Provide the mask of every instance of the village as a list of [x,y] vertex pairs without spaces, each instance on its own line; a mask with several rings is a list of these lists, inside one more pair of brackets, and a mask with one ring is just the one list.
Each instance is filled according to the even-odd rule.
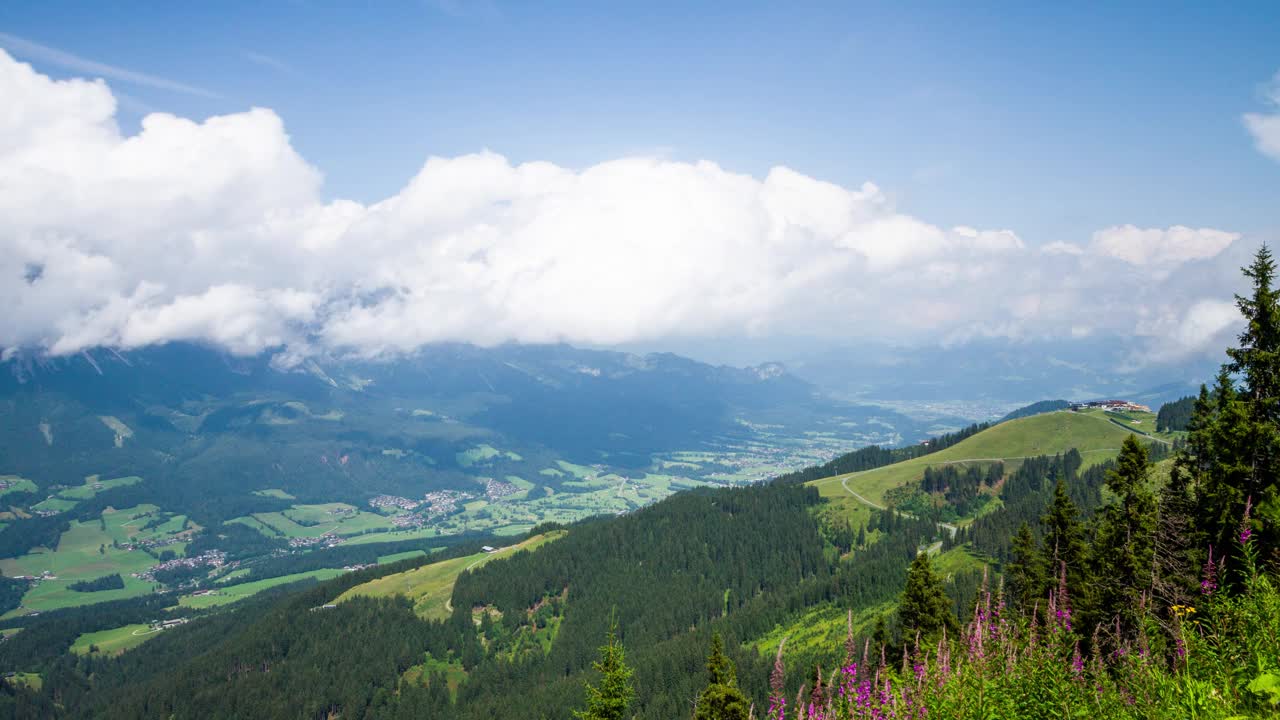
[[220,550],[209,550],[195,556],[177,558],[160,563],[145,570],[130,574],[135,578],[155,583],[155,572],[184,568],[192,569],[204,566],[216,568],[221,567],[226,564],[226,553]]

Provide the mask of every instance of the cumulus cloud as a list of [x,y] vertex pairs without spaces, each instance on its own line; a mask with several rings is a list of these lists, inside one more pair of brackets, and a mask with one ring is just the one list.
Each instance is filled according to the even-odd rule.
[[1271,114],[1255,113],[1248,113],[1243,116],[1243,121],[1246,127],[1253,137],[1258,151],[1280,162],[1280,72],[1277,72],[1263,93],[1264,101],[1273,107]]
[[1228,319],[1217,305],[1226,291],[1203,268],[1236,263],[1237,234],[1210,229],[1117,227],[1100,231],[1087,243],[1033,244],[1007,229],[942,227],[900,211],[874,183],[847,189],[779,166],[758,179],[714,164],[632,156],[575,170],[544,162],[514,164],[494,152],[428,160],[400,192],[375,204],[321,200],[322,175],[294,151],[280,117],[258,108],[198,122],[157,112],[144,118],[140,132],[126,137],[114,122],[116,99],[103,81],[54,81],[0,52],[0,94],[9,102],[0,117],[0,298],[0,348],[35,347],[60,355],[99,345],[129,348],[173,340],[203,341],[243,355],[269,350],[291,359],[322,352],[370,357],[403,353],[435,341],[617,344],[689,337],[800,335],[916,341],[981,337],[1080,337],[1111,333],[1164,334],[1176,352],[1195,350]]
[[1094,233],[1090,249],[1096,254],[1120,259],[1132,265],[1157,268],[1174,268],[1188,261],[1206,259],[1216,256],[1239,238],[1239,234],[1207,228],[1195,229],[1182,226],[1175,226],[1168,228],[1139,228],[1132,225],[1109,227]]

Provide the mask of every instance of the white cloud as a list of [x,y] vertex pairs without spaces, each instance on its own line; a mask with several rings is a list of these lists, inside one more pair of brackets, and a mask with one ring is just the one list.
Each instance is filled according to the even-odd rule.
[[115,98],[102,81],[53,81],[0,52],[0,95],[11,101],[0,115],[0,279],[0,348],[35,347],[62,354],[97,345],[133,347],[172,340],[198,340],[246,354],[271,348],[293,359],[313,351],[376,355],[407,352],[431,341],[625,343],[692,337],[803,335],[896,340],[1105,336],[1109,333],[1165,334],[1177,348],[1195,350],[1228,319],[1207,302],[1229,295],[1220,279],[1239,266],[1237,235],[1216,230],[1108,228],[1085,244],[1032,245],[1008,229],[944,228],[899,211],[875,184],[844,188],[779,166],[760,179],[714,165],[633,156],[574,170],[543,162],[515,165],[493,152],[430,160],[396,195],[371,205],[320,199],[321,174],[294,151],[280,117],[262,108],[196,122],[164,114],[148,114],[139,133],[125,137],[114,122]]
[[1176,267],[1188,261],[1212,258],[1240,238],[1239,234],[1206,228],[1194,229],[1182,226],[1175,226],[1168,228],[1139,228],[1132,225],[1109,227],[1094,233],[1090,249],[1094,253],[1119,259],[1133,265],[1166,268]]
[[1265,101],[1273,107],[1272,114],[1248,113],[1243,116],[1243,121],[1246,127],[1253,137],[1259,151],[1275,160],[1280,161],[1280,72],[1277,72],[1263,93]]

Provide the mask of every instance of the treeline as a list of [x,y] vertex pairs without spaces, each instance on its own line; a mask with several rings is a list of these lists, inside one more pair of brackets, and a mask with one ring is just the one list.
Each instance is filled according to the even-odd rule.
[[93,592],[116,589],[122,589],[125,585],[123,578],[119,573],[115,573],[90,580],[85,580],[72,583],[68,585],[69,589],[76,592]]
[[1157,415],[1157,428],[1159,432],[1183,431],[1187,430],[1193,414],[1196,400],[1196,396],[1187,396],[1176,401],[1164,404],[1159,409]]
[[1071,403],[1065,400],[1044,400],[1026,406],[1013,411],[1001,418],[1000,422],[1004,422],[1012,420],[1066,409],[1070,407]]
[[950,447],[990,427],[991,423],[981,423],[913,445],[897,448],[885,448],[873,445],[842,455],[826,463],[778,476],[773,482],[783,484],[799,484],[836,475],[869,470],[906,460],[921,457]]

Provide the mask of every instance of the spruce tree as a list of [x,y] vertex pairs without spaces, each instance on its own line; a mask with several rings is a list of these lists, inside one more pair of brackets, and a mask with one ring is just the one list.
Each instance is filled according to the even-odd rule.
[[1265,535],[1263,543],[1276,540],[1275,527],[1280,518],[1280,288],[1276,287],[1276,264],[1268,247],[1264,244],[1256,253],[1253,263],[1242,271],[1251,282],[1252,292],[1248,297],[1236,296],[1237,305],[1247,324],[1239,337],[1240,347],[1228,349],[1229,369],[1243,380],[1241,396],[1246,406],[1247,422],[1243,432],[1244,448],[1240,454],[1247,463],[1248,468],[1242,490],[1247,498],[1252,498]]
[[1153,553],[1153,596],[1158,600],[1156,607],[1162,610],[1181,605],[1192,605],[1202,564],[1199,559],[1199,546],[1193,527],[1195,507],[1190,485],[1190,473],[1175,462],[1169,479],[1159,491]]
[[1016,606],[1024,610],[1030,610],[1048,588],[1048,570],[1033,533],[1028,524],[1024,521],[1019,528],[1012,544],[1012,557],[1005,570],[1010,596]]
[[946,594],[942,581],[934,572],[928,553],[924,552],[918,554],[910,567],[899,607],[899,615],[904,643],[913,643],[918,632],[922,645],[928,647],[934,643],[944,628],[952,638],[956,636],[958,624],[952,610],[952,603]]
[[1064,562],[1066,564],[1068,585],[1079,599],[1082,586],[1085,553],[1084,532],[1079,516],[1079,510],[1069,495],[1064,481],[1060,478],[1055,486],[1053,499],[1041,521],[1044,530],[1043,555],[1051,574],[1056,574]]
[[709,677],[708,685],[699,696],[695,709],[695,720],[747,720],[750,704],[737,685],[735,669],[732,663],[723,651],[723,643],[719,633],[715,633],[712,638],[711,650],[706,663]]
[[602,675],[598,686],[587,684],[586,689],[586,708],[574,713],[579,720],[623,720],[635,694],[631,681],[633,671],[626,663],[624,650],[617,638],[617,621],[611,621],[606,644],[600,648],[601,659],[593,663],[593,668]]
[[1143,596],[1148,594],[1152,586],[1156,516],[1155,497],[1147,486],[1150,472],[1150,463],[1147,449],[1131,433],[1123,442],[1115,470],[1108,472],[1105,482],[1116,498],[1101,510],[1091,559],[1094,603],[1092,621],[1108,622],[1117,617],[1129,631],[1136,630],[1137,615]]

